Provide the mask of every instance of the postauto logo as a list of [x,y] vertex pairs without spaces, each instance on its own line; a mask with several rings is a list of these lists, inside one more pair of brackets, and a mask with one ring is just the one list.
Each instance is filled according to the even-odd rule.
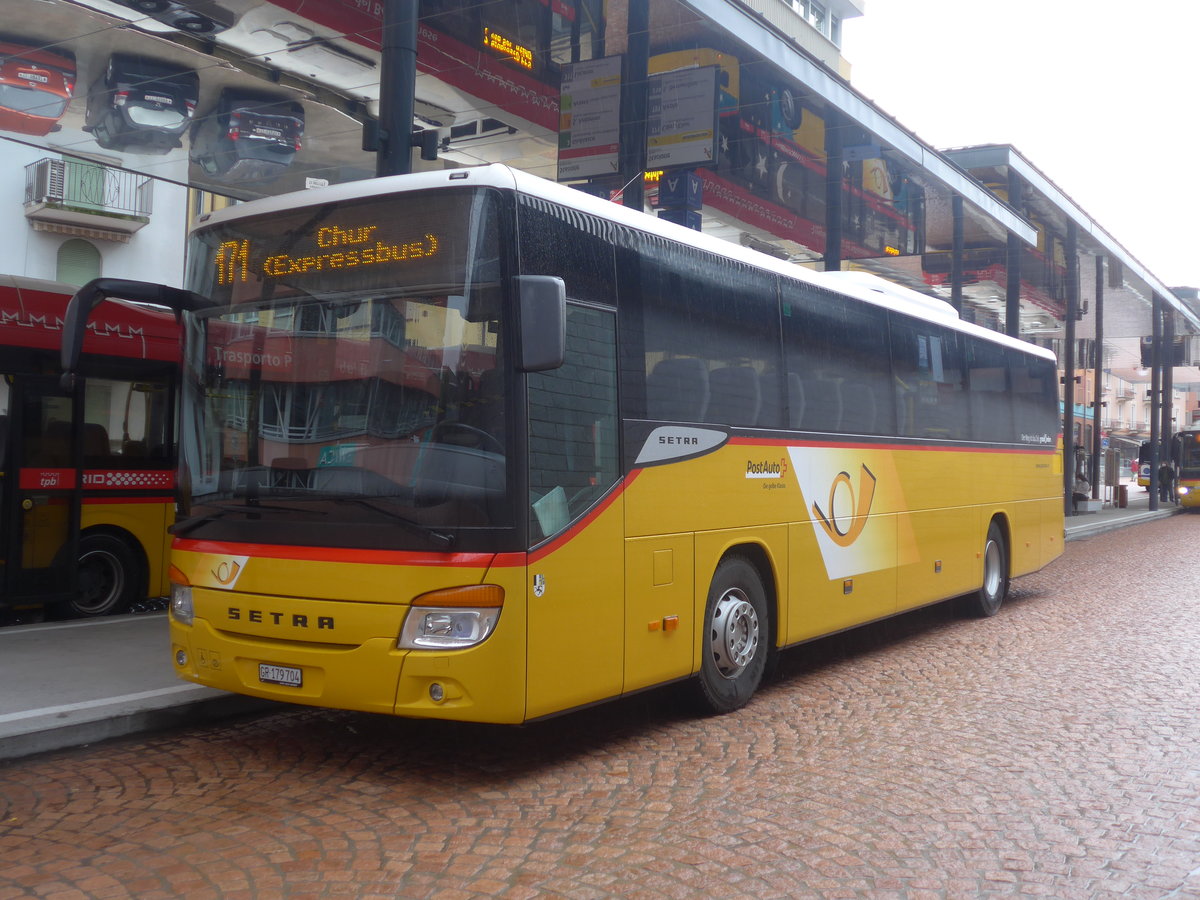
[[782,458],[777,461],[767,460],[763,461],[747,460],[745,478],[750,479],[779,479],[784,477],[788,470],[788,462],[786,458]]

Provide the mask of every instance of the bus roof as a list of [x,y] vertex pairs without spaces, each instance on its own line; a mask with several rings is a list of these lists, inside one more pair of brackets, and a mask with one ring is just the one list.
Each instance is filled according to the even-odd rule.
[[941,299],[915,291],[866,272],[814,272],[793,263],[664,220],[498,163],[484,166],[441,170],[349,182],[317,189],[265,198],[203,215],[194,231],[246,217],[277,213],[303,206],[344,202],[383,195],[390,191],[435,189],[453,185],[494,187],[518,192],[581,211],[639,231],[683,243],[840,294],[939,324],[1048,359],[1056,359],[1050,350],[962,320],[951,305]]
[[[98,307],[90,317],[84,350],[87,355],[102,355],[170,362],[176,362],[180,359],[179,328],[171,312],[121,300],[113,300]],[[77,287],[52,281],[0,274],[0,346],[13,346],[58,352],[61,345],[63,321],[67,304]]]

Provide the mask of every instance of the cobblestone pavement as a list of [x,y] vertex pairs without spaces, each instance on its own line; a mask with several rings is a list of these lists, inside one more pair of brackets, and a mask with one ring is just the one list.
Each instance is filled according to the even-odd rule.
[[661,691],[521,729],[435,724],[302,709],[17,761],[0,768],[0,898],[526,897],[942,897],[1010,896],[1200,898],[1200,567],[1200,516],[1179,516],[1069,544],[1063,560],[1021,581],[999,617],[968,622],[941,606],[787,653],[778,676],[744,711],[721,718],[694,718],[676,710],[676,695]]

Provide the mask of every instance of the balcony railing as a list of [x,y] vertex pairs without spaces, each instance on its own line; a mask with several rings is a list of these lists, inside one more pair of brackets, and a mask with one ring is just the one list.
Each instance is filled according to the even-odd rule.
[[152,208],[153,180],[147,176],[82,160],[44,158],[26,166],[25,215],[38,229],[45,230],[87,232],[93,236],[115,240],[128,240],[128,236],[148,223]]

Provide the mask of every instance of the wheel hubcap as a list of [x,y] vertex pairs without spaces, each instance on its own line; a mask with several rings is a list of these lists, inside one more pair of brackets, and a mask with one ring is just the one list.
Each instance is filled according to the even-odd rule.
[[124,590],[124,574],[122,568],[108,553],[93,552],[81,556],[78,580],[79,587],[76,604],[81,611],[88,612],[105,610]]
[[714,608],[710,637],[711,651],[718,671],[724,678],[734,678],[741,673],[754,657],[760,637],[760,625],[756,611],[743,592],[737,589],[731,589],[721,596]]
[[1002,579],[1000,546],[994,541],[989,541],[985,549],[984,558],[984,579],[983,588],[988,597],[994,597],[998,596]]

